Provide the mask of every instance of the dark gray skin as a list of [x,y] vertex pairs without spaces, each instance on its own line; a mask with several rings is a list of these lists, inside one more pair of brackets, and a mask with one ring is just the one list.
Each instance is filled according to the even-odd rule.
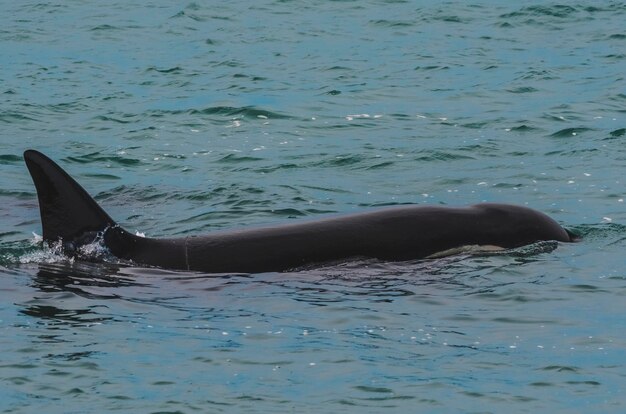
[[461,208],[410,205],[380,209],[367,212],[265,227],[216,232],[208,235],[161,239],[139,237],[128,232],[115,223],[76,181],[45,155],[30,149],[23,154],[36,187],[40,206],[44,240],[51,243],[61,240],[65,251],[70,255],[81,246],[101,237],[112,254],[119,258],[150,266],[215,273],[254,273],[287,270],[306,265],[363,257],[394,261],[426,258],[440,252],[465,246],[495,246],[507,249],[547,240],[570,242],[574,240],[574,236],[545,214],[522,206],[486,203]]

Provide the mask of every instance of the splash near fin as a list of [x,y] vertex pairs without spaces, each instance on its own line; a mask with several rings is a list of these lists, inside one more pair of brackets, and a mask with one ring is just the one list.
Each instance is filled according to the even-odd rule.
[[82,187],[52,160],[35,150],[27,150],[23,155],[37,191],[43,231],[43,240],[49,242],[55,242],[61,239],[65,248],[88,243],[94,240],[99,233],[110,227],[117,225],[110,217]]

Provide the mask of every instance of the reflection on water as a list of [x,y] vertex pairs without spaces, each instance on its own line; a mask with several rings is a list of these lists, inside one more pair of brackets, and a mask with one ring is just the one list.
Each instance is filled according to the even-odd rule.
[[[257,275],[241,274],[207,274],[151,268],[139,268],[126,265],[62,260],[55,263],[39,263],[31,286],[40,292],[51,293],[67,292],[87,299],[103,300],[116,299],[137,302],[163,303],[206,292],[208,297],[224,290],[244,288],[248,285],[263,284],[290,291],[295,299],[319,305],[329,302],[344,302],[360,296],[373,300],[392,301],[395,297],[417,295],[423,286],[437,286],[443,289],[466,290],[469,295],[478,290],[482,292],[504,284],[491,278],[490,274],[500,274],[504,267],[509,274],[515,273],[515,267],[543,260],[545,254],[552,252],[559,244],[554,242],[543,242],[503,252],[450,256],[438,259],[401,262],[385,262],[369,259],[358,259],[297,269],[290,272]],[[63,320],[63,312],[57,313],[51,307],[37,307],[41,312],[30,311],[26,313],[32,316],[57,317]],[[466,281],[462,276],[477,273],[482,276]]]
[[107,263],[75,262],[66,262],[40,264],[33,282],[34,287],[44,292],[67,291],[90,298],[107,298],[107,296],[100,296],[94,292],[99,288],[113,288],[127,286],[137,283],[136,282],[119,274],[120,267]]
[[[0,365],[6,392],[37,396],[38,401],[53,401],[60,396],[84,403],[95,401],[105,408],[132,410],[158,400],[162,409],[186,411],[198,407],[231,407],[252,411],[259,404],[281,410],[294,404],[303,407],[313,400],[341,409],[345,407],[373,410],[393,408],[404,411],[417,403],[432,408],[453,404],[456,408],[475,400],[502,408],[566,391],[584,399],[611,389],[625,380],[621,370],[596,367],[614,360],[626,344],[610,325],[590,324],[598,298],[620,308],[625,287],[621,278],[610,279],[613,289],[568,280],[571,253],[588,251],[584,243],[555,246],[549,242],[499,254],[450,256],[441,259],[391,263],[369,260],[357,260],[282,273],[215,275],[79,261],[25,266],[5,276],[21,281],[9,283],[16,313],[2,322],[12,335],[2,337],[3,350],[16,358]],[[205,392],[182,399],[191,383]],[[491,378],[498,391],[476,377]],[[603,239],[610,245],[622,234]]]

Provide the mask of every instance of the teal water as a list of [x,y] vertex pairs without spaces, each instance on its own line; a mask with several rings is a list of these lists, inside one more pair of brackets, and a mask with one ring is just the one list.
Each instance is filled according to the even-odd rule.
[[[1,413],[164,412],[623,412],[626,407],[626,300],[626,183],[626,6],[617,0],[570,3],[484,1],[469,2],[335,1],[194,2],[177,6],[169,2],[0,2],[0,385]],[[153,236],[179,235],[292,220],[403,203],[462,205],[485,201],[523,204],[543,211],[584,237],[579,244],[543,244],[502,255],[450,257],[438,260],[397,263],[361,261],[283,273],[252,275],[211,275],[148,269],[113,263],[72,262],[39,248],[35,234],[41,234],[36,195],[20,154],[33,147],[57,160],[126,228]]]

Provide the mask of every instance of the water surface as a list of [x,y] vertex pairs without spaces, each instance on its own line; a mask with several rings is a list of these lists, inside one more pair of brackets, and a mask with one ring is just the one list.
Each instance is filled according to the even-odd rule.
[[[466,2],[365,1],[283,1],[173,4],[161,1],[59,4],[48,2],[5,3],[0,16],[0,319],[2,357],[0,361],[0,408],[2,412],[381,412],[624,412],[626,281],[625,263],[626,65],[625,5],[614,1],[567,3],[483,1]],[[523,204],[543,211],[584,238],[579,244],[542,244],[504,254],[397,263],[360,261],[261,275],[212,275],[141,268],[117,263],[72,262],[40,248],[33,233],[41,234],[36,195],[20,154],[33,147],[57,160],[126,228],[152,236],[181,235],[315,217],[401,203],[464,205],[484,201]]]

